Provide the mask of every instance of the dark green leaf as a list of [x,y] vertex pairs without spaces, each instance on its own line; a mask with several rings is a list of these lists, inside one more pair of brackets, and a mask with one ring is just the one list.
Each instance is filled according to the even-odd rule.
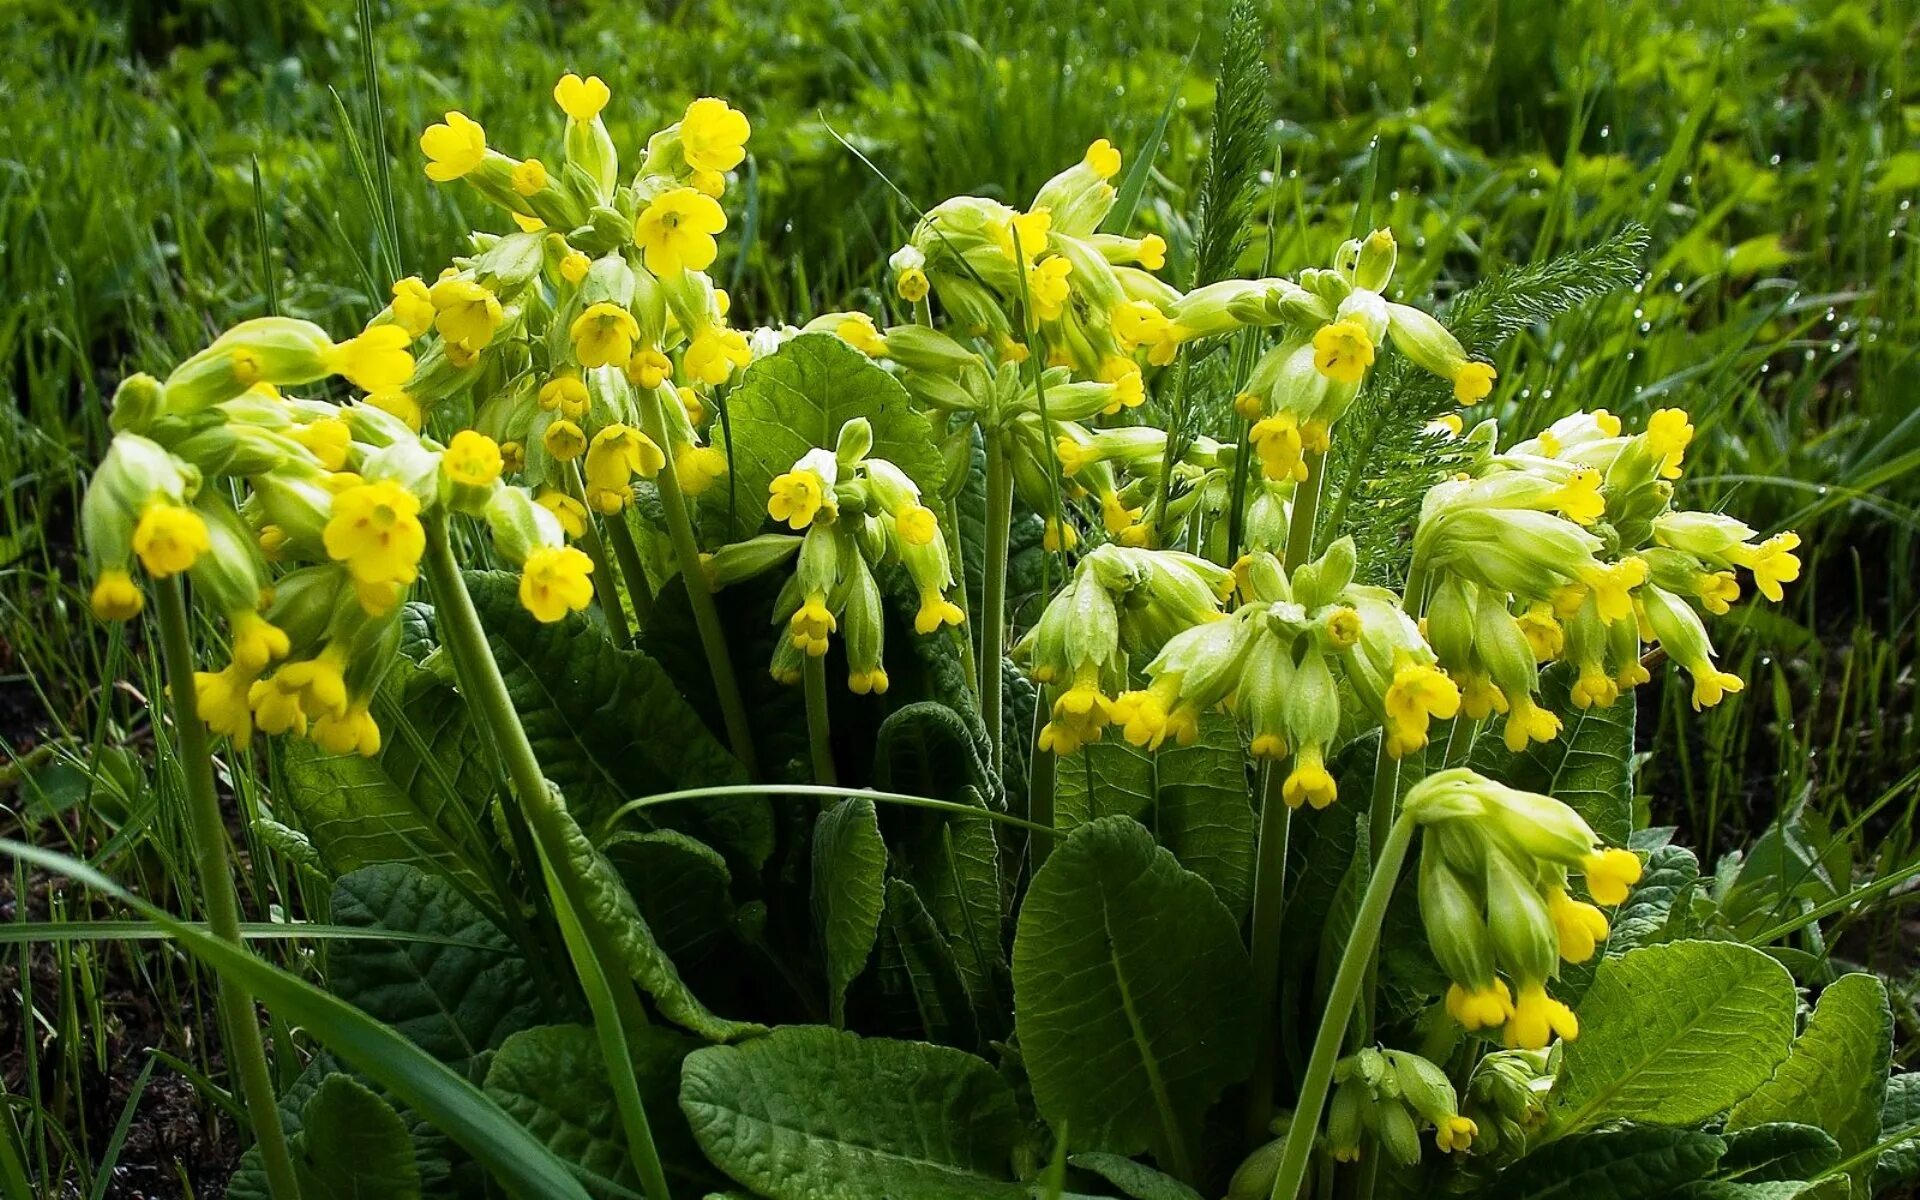
[[1201,1200],[1200,1194],[1174,1178],[1143,1164],[1122,1156],[1098,1152],[1072,1154],[1068,1160],[1074,1167],[1097,1174],[1136,1200]]
[[1606,945],[1608,953],[1621,953],[1639,946],[1669,939],[1667,933],[1677,905],[1683,905],[1698,878],[1698,862],[1694,854],[1684,847],[1670,844],[1651,851],[1645,858],[1642,878],[1613,916],[1611,933]]
[[1554,1141],[1529,1154],[1500,1174],[1483,1194],[1486,1200],[1652,1200],[1708,1173],[1727,1146],[1720,1137],[1690,1130],[1631,1127],[1615,1131],[1577,1134]]
[[1069,1125],[1074,1145],[1128,1155],[1149,1149],[1177,1175],[1189,1175],[1195,1165],[1187,1150],[1192,1129],[1223,1088],[1245,1077],[1251,1043],[1249,970],[1236,921],[1203,878],[1185,870],[1142,826],[1127,817],[1108,817],[1084,823],[1063,839],[1033,880],[1018,919],[1014,955],[1016,1029],[1039,1111],[1056,1128]]
[[917,891],[906,880],[888,879],[879,950],[878,978],[883,992],[895,1002],[890,1029],[922,1032],[930,1040],[967,1048],[980,1045],[978,1020],[950,942],[946,939]]
[[291,1139],[302,1200],[416,1200],[421,1194],[421,1181],[410,1132],[394,1108],[367,1087],[343,1073],[328,1076],[305,1106],[301,1131]]
[[458,834],[436,826],[415,801],[412,795],[383,768],[381,758],[329,754],[304,739],[287,739],[281,748],[284,784],[278,795],[331,872],[338,875],[377,863],[411,864],[458,877],[473,887],[479,878],[463,855]]
[[1888,1079],[1882,1111],[1881,1126],[1884,1137],[1907,1128],[1916,1129],[1915,1137],[1896,1144],[1879,1155],[1871,1179],[1873,1192],[1879,1193],[1901,1184],[1920,1180],[1920,1073],[1897,1074]]
[[785,1026],[764,1037],[735,1046],[705,1048],[687,1057],[680,1101],[707,1156],[740,1183],[771,1200],[1007,1200],[1027,1195],[1025,1187],[1010,1180],[1010,1159],[1021,1130],[1012,1095],[989,1063],[961,1051],[927,1044],[860,1037],[822,1027]]
[[675,830],[658,830],[636,834],[616,834],[603,846],[603,852],[615,868],[663,951],[676,962],[687,966],[701,960],[732,934],[734,907],[730,891],[731,879],[724,858],[710,846]]
[[1816,1126],[1786,1122],[1772,1122],[1726,1132],[1727,1151],[1719,1163],[1717,1174],[1723,1179],[1736,1182],[1765,1182],[1811,1180],[1841,1160],[1841,1149],[1830,1135]]
[[816,927],[825,953],[830,1011],[834,1025],[843,1026],[846,989],[864,968],[872,952],[884,902],[887,849],[881,837],[874,802],[863,798],[848,798],[819,814],[815,825],[812,866],[812,900]]

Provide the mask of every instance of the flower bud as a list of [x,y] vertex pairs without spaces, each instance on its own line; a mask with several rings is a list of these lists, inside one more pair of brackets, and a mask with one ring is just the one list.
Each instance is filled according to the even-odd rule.
[[116,433],[142,433],[164,410],[164,390],[158,380],[146,373],[136,373],[122,381],[114,394],[108,426]]
[[1397,246],[1390,229],[1375,229],[1358,246],[1352,280],[1356,288],[1376,293],[1384,291],[1393,273],[1397,256]]

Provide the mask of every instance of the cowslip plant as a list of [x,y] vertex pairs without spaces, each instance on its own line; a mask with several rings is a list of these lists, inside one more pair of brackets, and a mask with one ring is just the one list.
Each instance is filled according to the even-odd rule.
[[[1578,413],[1518,441],[1439,407],[1498,405],[1495,345],[1465,345],[1441,316],[1391,298],[1399,242],[1361,220],[1322,270],[1179,287],[1165,277],[1171,247],[1120,209],[1122,154],[1103,138],[1020,207],[964,196],[929,207],[888,263],[884,306],[741,330],[711,275],[750,124],[724,100],[696,98],[623,175],[600,80],[567,75],[554,90],[565,123],[554,159],[511,158],[460,112],[421,136],[428,178],[473,190],[507,216],[437,277],[396,281],[387,307],[346,341],[293,317],[244,321],[161,379],[127,379],[83,512],[99,616],[132,620],[153,591],[214,934],[239,941],[206,731],[246,770],[257,733],[284,764],[267,836],[331,883],[330,920],[369,931],[330,950],[320,981],[464,1078],[462,1102],[517,1121],[598,1196],[947,1197],[1549,1193],[1629,1162],[1655,1195],[1748,1195],[1760,1183],[1865,1189],[1881,1159],[1890,1017],[1877,979],[1830,976],[1803,1033],[1787,968],[1722,932],[1683,851],[1633,824],[1631,691],[1665,658],[1687,671],[1696,707],[1739,693],[1705,631],[1751,587],[1771,600],[1799,573],[1795,539],[1675,503],[1693,425],[1682,410]],[[381,1093],[344,1068],[366,1045],[322,1024],[304,1080],[277,1100],[233,956],[220,956],[227,1030],[258,1139],[234,1194],[332,1195],[316,1163],[354,1142],[366,1185],[391,1195],[476,1194],[484,1121],[416,1129],[419,1092]],[[1393,421],[1430,428],[1402,471],[1419,498],[1390,539],[1326,488]],[[225,640],[196,672],[183,581]]]

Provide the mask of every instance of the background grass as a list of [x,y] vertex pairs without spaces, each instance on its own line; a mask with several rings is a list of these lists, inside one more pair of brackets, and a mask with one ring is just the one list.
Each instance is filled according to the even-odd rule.
[[[612,134],[627,149],[702,93],[729,97],[756,125],[720,278],[743,325],[882,304],[881,269],[913,213],[843,138],[920,206],[962,191],[1019,200],[1098,135],[1136,154],[1171,103],[1141,219],[1173,243],[1172,277],[1190,270],[1193,191],[1204,154],[1222,5],[1144,0],[679,2],[379,0],[367,40],[352,3],[231,0],[17,1],[0,9],[0,676],[0,796],[29,835],[81,855],[177,911],[194,910],[162,732],[149,727],[146,700],[159,684],[115,632],[88,621],[71,529],[85,470],[105,440],[105,397],[129,370],[164,370],[230,322],[276,309],[345,331],[363,321],[393,273],[432,271],[482,213],[461,188],[434,188],[420,175],[413,139],[444,108],[461,107],[507,147],[545,147],[558,138],[551,83],[566,68],[608,79]],[[1920,93],[1909,67],[1920,22],[1911,3],[1584,1],[1551,5],[1289,1],[1273,5],[1274,173],[1254,208],[1280,216],[1249,248],[1285,272],[1323,261],[1348,228],[1371,154],[1379,154],[1372,217],[1401,238],[1397,292],[1444,297],[1489,271],[1588,243],[1633,220],[1651,228],[1655,245],[1639,287],[1521,337],[1502,358],[1500,418],[1527,429],[1576,408],[1605,407],[1635,422],[1656,406],[1685,405],[1700,428],[1681,499],[1805,536],[1808,573],[1781,607],[1744,606],[1716,627],[1727,664],[1750,680],[1741,700],[1696,717],[1681,686],[1643,689],[1641,791],[1654,824],[1678,824],[1703,856],[1770,853],[1846,882],[1916,862],[1916,506],[1920,504],[1920,267],[1911,202],[1920,189]],[[30,1171],[113,1194],[103,1167],[139,1159],[141,1186],[167,1190],[214,1179],[233,1148],[219,1116],[221,1068],[206,1053],[207,998],[175,955],[141,943],[17,948],[0,1014],[6,1107]],[[1842,923],[1845,954],[1886,968],[1899,984],[1907,1054],[1914,1045],[1912,958],[1896,891]],[[254,913],[302,909],[296,874],[274,855],[254,853],[248,883]],[[74,916],[85,902],[17,873],[11,899],[19,917]],[[351,139],[391,172],[392,221],[352,168]],[[137,1089],[124,1068],[158,1045],[168,1059]],[[261,811],[252,771],[234,771],[241,816]],[[178,1127],[154,1123],[168,1087]]]

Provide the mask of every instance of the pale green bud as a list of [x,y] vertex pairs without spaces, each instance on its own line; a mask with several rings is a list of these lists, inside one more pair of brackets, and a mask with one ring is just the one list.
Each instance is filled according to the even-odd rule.
[[1473,662],[1476,599],[1473,585],[1449,573],[1441,577],[1433,588],[1426,612],[1426,637],[1440,661],[1456,671]]
[[265,566],[254,535],[227,501],[213,489],[197,498],[195,507],[206,525],[209,537],[209,550],[197,558],[189,572],[197,593],[209,600],[218,611],[228,614],[257,609],[266,583]]
[[357,605],[346,569],[336,564],[295,569],[275,580],[272,601],[264,613],[268,620],[287,634],[292,644],[292,658],[302,657],[325,636],[341,604]]
[[864,676],[881,667],[885,622],[881,595],[871,572],[857,555],[851,569],[845,610],[841,617],[850,676]]
[[164,406],[164,390],[157,379],[143,372],[130,376],[121,382],[114,395],[109,421],[110,428],[117,433],[141,433],[162,414]]
[[1340,716],[1339,691],[1324,652],[1317,642],[1310,642],[1296,670],[1287,696],[1286,721],[1296,740],[1301,744],[1326,745],[1338,734]]
[[398,442],[369,454],[362,465],[360,474],[369,481],[391,481],[402,486],[418,498],[423,508],[432,508],[439,499],[441,477],[439,453],[415,441]]
[[841,572],[841,552],[832,525],[815,524],[809,527],[803,539],[799,554],[796,577],[803,595],[826,595],[833,591],[839,580]]
[[546,234],[539,232],[516,232],[502,236],[474,259],[472,269],[475,278],[500,297],[516,294],[539,273],[544,262]]
[[1538,982],[1550,977],[1558,958],[1558,938],[1554,924],[1530,870],[1513,861],[1505,851],[1489,850],[1486,870],[1488,926],[1496,961],[1516,980]]
[[922,371],[952,377],[967,369],[981,365],[979,356],[946,334],[923,325],[910,324],[890,327],[885,331],[888,357],[910,371]]
[[505,560],[515,565],[522,564],[534,549],[556,547],[564,545],[564,531],[554,513],[536,502],[526,489],[509,485],[496,485],[481,512],[492,534],[495,545]]
[[323,329],[311,322],[281,317],[262,317],[240,323],[221,335],[207,348],[183,362],[169,375],[164,389],[167,409],[182,414],[197,412],[234,397],[261,381],[284,386],[308,383],[325,377],[332,369],[334,345]]
[[1419,1116],[1436,1126],[1458,1115],[1458,1097],[1453,1085],[1442,1069],[1422,1056],[1405,1051],[1389,1050],[1384,1052],[1394,1069],[1400,1095]]
[[846,422],[841,426],[836,443],[835,456],[841,466],[849,468],[861,462],[870,452],[873,446],[874,434],[870,423],[865,417],[856,417]]
[[1419,863],[1418,896],[1423,925],[1436,960],[1450,980],[1472,988],[1490,984],[1495,975],[1491,943],[1486,925],[1484,903],[1469,884],[1430,842]]
[[1753,528],[1735,518],[1723,514],[1697,511],[1665,512],[1652,521],[1653,536],[1659,545],[1680,550],[1699,558],[1724,561],[1728,551],[1741,544],[1751,541],[1756,535]]
[[1538,669],[1530,644],[1500,595],[1483,590],[1478,597],[1475,614],[1474,649],[1493,680],[1511,697],[1530,694],[1536,689]]
[[1352,321],[1361,325],[1377,346],[1387,335],[1390,321],[1386,300],[1373,291],[1356,290],[1348,295],[1336,308],[1336,320]]
[[1334,603],[1351,582],[1357,565],[1355,545],[1351,537],[1342,537],[1330,546],[1320,559],[1301,565],[1294,573],[1292,581],[1294,598],[1309,611]]
[[1430,373],[1450,380],[1467,361],[1464,348],[1453,334],[1433,316],[1418,308],[1389,302],[1385,307],[1389,316],[1388,333],[1395,347],[1415,364]]
[[800,549],[803,538],[789,534],[762,534],[745,541],[725,544],[704,559],[708,579],[715,588],[722,588],[757,577],[788,562]]
[[1376,1108],[1378,1135],[1382,1149],[1391,1160],[1405,1167],[1417,1166],[1421,1155],[1421,1146],[1416,1123],[1405,1105],[1398,1102],[1382,1103]]
[[1384,291],[1393,273],[1397,256],[1397,246],[1390,229],[1375,229],[1358,245],[1352,279],[1356,288],[1377,293]]

